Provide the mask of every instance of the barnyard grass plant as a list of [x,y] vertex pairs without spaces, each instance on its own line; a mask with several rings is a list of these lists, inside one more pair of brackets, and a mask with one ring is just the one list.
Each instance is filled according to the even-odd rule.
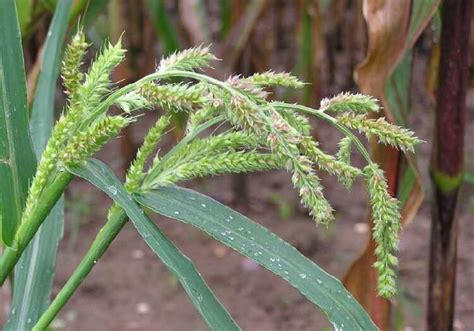
[[[216,60],[207,47],[197,47],[176,53],[160,61],[155,72],[121,88],[116,88],[110,80],[110,73],[124,60],[125,52],[120,42],[106,45],[92,63],[88,71],[82,71],[82,60],[88,48],[83,32],[79,31],[73,38],[64,55],[62,75],[68,103],[55,126],[31,184],[21,223],[12,246],[7,248],[0,258],[0,283],[4,281],[45,218],[72,178],[70,169],[80,167],[109,141],[118,136],[121,130],[135,120],[134,112],[139,109],[160,109],[158,119],[145,136],[144,141],[126,175],[125,188],[132,196],[148,192],[196,178],[231,173],[245,173],[278,169],[286,169],[299,196],[316,223],[327,225],[334,219],[333,209],[323,193],[324,188],[317,173],[324,172],[334,176],[348,189],[359,176],[365,180],[370,199],[374,224],[373,235],[377,245],[377,261],[374,265],[379,274],[378,293],[389,299],[396,292],[394,268],[397,264],[396,252],[400,225],[399,202],[388,193],[384,173],[371,159],[365,146],[351,131],[356,130],[402,150],[412,152],[419,141],[411,131],[393,125],[381,118],[372,120],[372,113],[379,113],[380,107],[374,98],[365,95],[344,93],[322,101],[320,109],[270,100],[267,88],[275,86],[298,88],[306,85],[291,74],[270,71],[246,77],[232,76],[222,81],[198,72]],[[84,279],[127,221],[127,215],[117,203],[109,210],[107,223],[76,270],[38,322],[36,329],[41,330],[49,324]],[[328,154],[311,135],[310,116],[314,116],[332,125],[343,134],[336,155]],[[184,137],[166,153],[161,153],[158,148],[161,138],[170,130],[170,118],[174,112],[186,112],[189,116]],[[361,169],[351,164],[351,154],[355,148],[364,158],[367,164]],[[118,115],[109,115],[110,106],[118,106],[124,111]],[[306,278],[306,273],[300,273],[301,278]]]

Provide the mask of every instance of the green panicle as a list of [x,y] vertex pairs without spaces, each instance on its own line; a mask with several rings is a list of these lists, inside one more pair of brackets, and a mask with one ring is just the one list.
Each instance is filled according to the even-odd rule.
[[85,42],[85,36],[82,30],[79,30],[74,36],[71,41],[68,45],[64,53],[61,72],[65,89],[65,93],[71,98],[74,96],[84,77],[84,76],[80,69],[82,62],[84,56],[86,52],[89,45]]
[[336,175],[339,181],[346,187],[350,187],[356,178],[362,174],[361,170],[352,166],[348,163],[342,162],[335,158],[335,157],[324,152],[319,148],[317,143],[310,138],[312,137],[305,136],[301,142],[301,148],[311,159],[320,169],[327,172],[332,175]]
[[310,214],[318,224],[327,224],[334,220],[333,211],[331,206],[324,196],[322,191],[323,189],[319,179],[312,169],[312,162],[305,156],[300,156],[297,160],[289,159],[287,163],[287,167],[289,171],[292,171],[292,182],[294,186],[298,191],[302,204],[308,208]]
[[296,77],[286,72],[282,72],[276,73],[272,71],[268,71],[261,73],[256,73],[244,79],[248,82],[260,86],[278,86],[296,88],[301,88],[306,84],[301,81]]
[[124,59],[125,51],[122,47],[121,39],[114,45],[109,43],[102,51],[92,64],[89,71],[86,75],[84,82],[79,88],[80,97],[82,101],[90,110],[96,107],[100,102],[102,97],[109,92],[111,82],[110,81],[110,76],[112,72]]
[[362,115],[356,115],[348,113],[344,113],[338,116],[338,121],[342,124],[352,129],[365,133],[367,137],[377,136],[382,143],[390,145],[403,151],[409,151],[414,152],[414,146],[422,142],[414,134],[412,131],[400,127],[389,123],[383,118],[381,117],[377,119],[370,119]]
[[398,234],[401,225],[400,220],[399,203],[397,199],[391,197],[388,191],[387,183],[382,170],[374,163],[364,167],[364,173],[370,200],[374,225],[373,230],[373,238],[377,245],[375,252],[377,256],[377,261],[374,265],[378,272],[378,292],[380,296],[387,298],[392,297],[396,292],[396,278],[394,268],[397,264],[397,259],[394,254],[398,247]]
[[174,53],[166,58],[162,59],[157,69],[158,71],[173,70],[184,70],[188,71],[196,69],[200,69],[208,66],[211,61],[216,59],[213,54],[210,53],[209,47],[197,46],[199,47],[192,48],[178,52]]
[[255,137],[243,132],[229,132],[201,139],[195,139],[190,143],[184,147],[178,152],[169,158],[160,165],[162,169],[171,169],[187,163],[195,163],[200,161],[203,157],[203,155],[214,156],[228,152],[236,152],[240,150],[248,149],[253,150],[259,147],[259,143]]
[[[345,164],[350,165],[351,161],[351,159],[352,141],[350,137],[345,137],[340,140],[339,144],[339,149],[336,155],[337,160]],[[351,178],[347,178],[342,177],[341,176],[340,181],[348,190],[352,185],[355,178],[355,177]],[[360,171],[357,167],[356,169]]]
[[303,135],[307,136],[310,135],[311,131],[311,125],[308,118],[305,116],[293,111],[289,109],[287,109],[279,108],[278,111],[282,117],[283,117],[286,122],[297,130]]
[[244,98],[236,95],[233,95],[230,100],[230,107],[226,107],[225,114],[230,123],[235,126],[239,128],[243,129],[251,134],[254,134],[260,137],[265,134],[265,121],[260,111],[256,107],[252,107]]
[[369,112],[378,112],[380,109],[377,100],[370,96],[359,94],[341,93],[336,96],[332,98],[326,98],[321,101],[321,111],[327,111],[339,113],[348,111],[359,114],[365,114]]
[[115,104],[127,113],[130,113],[136,110],[151,107],[150,103],[140,94],[138,92],[132,91],[116,99]]
[[153,153],[156,147],[164,133],[166,129],[169,125],[171,116],[167,115],[162,116],[148,132],[145,137],[142,145],[139,149],[137,153],[136,157],[134,161],[131,165],[127,173],[126,179],[125,186],[130,192],[137,190],[141,184],[142,181],[145,176],[144,170],[146,162]]
[[202,123],[212,118],[217,112],[217,108],[212,105],[212,103],[210,103],[205,105],[201,108],[196,111],[193,112],[189,115],[187,124],[186,125],[186,133],[188,133],[192,131],[198,126]]
[[149,104],[163,108],[163,109],[178,112],[183,111],[187,112],[199,107],[208,101],[203,93],[202,87],[194,85],[180,84],[172,84],[160,85],[152,83],[145,83],[140,88],[138,92],[143,98],[147,100]]
[[349,137],[345,137],[340,140],[339,144],[339,149],[336,156],[338,160],[347,164],[350,164],[351,160],[352,142],[351,138]]
[[185,163],[176,167],[170,168],[159,175],[154,185],[162,185],[171,184],[186,180],[202,177],[213,176],[228,173],[246,173],[260,171],[265,171],[282,168],[285,162],[278,155],[268,154],[264,154],[256,152],[249,152],[239,151],[237,152],[227,152],[203,157],[196,161]]
[[322,193],[322,187],[318,178],[313,170],[313,163],[309,157],[300,151],[298,147],[303,138],[300,132],[289,124],[270,104],[268,107],[259,107],[253,106],[242,97],[234,96],[231,99],[232,106],[226,113],[231,123],[264,141],[271,148],[272,152],[281,155],[286,161],[288,171],[292,172],[292,183],[299,192],[302,202],[309,210],[316,222],[321,223],[328,223],[334,218],[332,214],[332,208]]
[[264,102],[268,96],[268,92],[264,91],[260,86],[253,84],[253,83],[241,78],[237,74],[229,77],[226,81],[226,83],[233,88],[245,94],[249,98],[255,101]]
[[107,116],[98,120],[88,129],[79,133],[72,137],[65,147],[59,151],[58,157],[60,165],[64,168],[75,165],[79,165],[103,147],[108,141],[117,136],[122,129],[130,123],[130,119],[119,116]]

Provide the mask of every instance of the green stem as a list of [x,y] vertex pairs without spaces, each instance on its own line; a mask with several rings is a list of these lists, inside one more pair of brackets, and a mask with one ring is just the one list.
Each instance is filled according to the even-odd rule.
[[67,172],[61,172],[48,187],[47,186],[41,195],[40,200],[27,219],[23,220],[19,227],[15,236],[14,246],[6,248],[3,254],[0,258],[0,286],[2,285],[15,266],[24,251],[49,213],[56,203],[74,176]]
[[99,232],[88,251],[74,272],[46,310],[32,329],[35,331],[45,330],[77,289],[112,242],[127,222],[126,214],[124,210],[116,205],[113,205],[106,223]]

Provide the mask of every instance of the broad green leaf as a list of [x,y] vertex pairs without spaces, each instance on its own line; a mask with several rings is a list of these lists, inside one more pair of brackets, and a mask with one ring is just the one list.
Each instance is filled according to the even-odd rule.
[[7,245],[11,245],[18,225],[21,219],[21,215],[27,195],[29,182],[35,171],[35,160],[28,128],[28,117],[25,76],[21,39],[14,0],[5,0],[1,2],[0,19],[0,188],[0,218],[2,222],[2,240]]
[[137,230],[145,241],[163,262],[176,276],[199,312],[208,324],[214,330],[239,330],[239,328],[225,309],[219,302],[211,290],[197,271],[191,260],[181,253],[179,250],[149,218],[126,191],[123,186],[111,170],[104,164],[97,160],[89,160],[86,165],[80,168],[71,169],[72,173],[87,180],[103,191],[119,205],[123,208]]
[[[36,322],[49,303],[53,280],[58,247],[63,231],[63,214],[64,206],[62,197],[56,204],[23,254],[15,268],[15,278],[11,312],[4,330],[26,330],[31,328]],[[60,62],[64,39],[68,23],[68,17],[72,2],[71,0],[66,0],[59,2],[51,23],[45,45],[36,92],[34,100],[30,125],[31,134],[37,159],[40,159],[42,153],[50,136],[54,122],[54,99],[56,91],[56,83],[59,73]]]
[[252,259],[272,272],[281,277],[297,289],[324,312],[336,330],[373,330],[377,329],[367,314],[357,302],[335,277],[331,276],[289,244],[265,228],[239,213],[204,195],[194,191],[178,187],[165,187],[143,194],[136,194],[135,199],[144,206],[160,214],[194,226],[204,231],[227,246]]

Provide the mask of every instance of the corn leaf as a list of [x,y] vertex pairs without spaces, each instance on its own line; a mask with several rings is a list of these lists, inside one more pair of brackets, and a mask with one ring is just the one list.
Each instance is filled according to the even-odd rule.
[[3,244],[11,245],[18,225],[20,221],[23,207],[26,199],[29,182],[35,171],[35,160],[28,128],[28,117],[25,76],[21,39],[14,0],[6,0],[1,3],[0,18],[0,187],[0,214]]
[[197,309],[201,314],[212,330],[237,330],[241,329],[234,322],[229,314],[216,298],[212,291],[207,285],[190,260],[179,251],[179,250],[149,218],[144,214],[142,210],[127,192],[115,175],[106,165],[97,160],[89,160],[86,165],[80,168],[71,169],[72,173],[87,180],[107,194],[119,205],[123,208],[137,230],[145,241],[169,269],[178,279]]
[[285,241],[255,222],[233,210],[206,196],[194,191],[178,187],[164,187],[135,197],[136,200],[144,206],[160,214],[194,226],[207,233],[219,241],[260,264],[272,272],[281,277],[297,289],[324,312],[337,330],[343,329],[352,330],[373,330],[377,329],[364,310],[335,277],[331,276]]
[[[58,247],[63,231],[63,214],[64,206],[62,197],[57,203],[23,254],[15,268],[15,278],[13,296],[9,319],[4,330],[26,330],[31,328],[48,305],[52,287]],[[71,0],[66,0],[59,2],[50,26],[42,60],[38,82],[34,100],[30,125],[32,139],[37,159],[39,159],[50,135],[54,122],[54,100],[64,38],[68,23],[68,17],[72,2]]]

